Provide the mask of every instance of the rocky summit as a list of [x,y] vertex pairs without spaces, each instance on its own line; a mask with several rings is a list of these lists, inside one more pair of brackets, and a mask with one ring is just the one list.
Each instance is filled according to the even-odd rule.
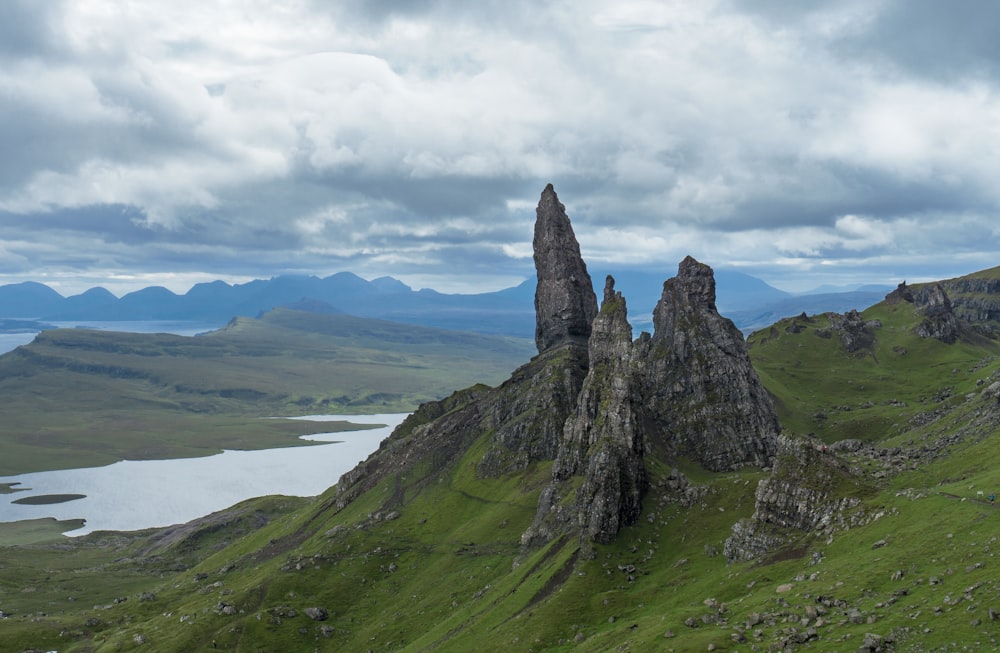
[[597,311],[597,304],[592,282],[564,206],[559,201],[553,187],[550,183],[543,191],[537,208],[533,247],[537,278],[535,298],[536,320],[536,343],[539,353],[564,343],[586,343]]
[[748,466],[766,466],[774,454],[779,424],[772,402],[751,363],[743,337],[732,321],[720,315],[716,309],[714,274],[709,266],[687,257],[680,263],[677,276],[665,282],[662,296],[654,310],[652,337],[639,337],[636,358],[644,363],[638,370],[641,395],[651,424],[651,444],[669,458],[687,455],[712,471],[732,470]]
[[539,354],[497,389],[474,389],[421,408],[397,429],[378,451],[338,483],[341,507],[391,473],[402,473],[429,459],[446,466],[485,434],[490,436],[476,473],[483,478],[495,478],[541,461],[552,461],[552,481],[541,491],[536,518],[520,539],[526,550],[565,535],[577,537],[586,552],[591,542],[608,542],[639,517],[648,488],[646,466],[652,459],[668,467],[681,457],[695,460],[711,471],[768,465],[775,452],[779,427],[775,410],[751,364],[740,330],[716,311],[714,275],[710,267],[688,257],[680,264],[676,278],[666,280],[653,316],[654,334],[643,333],[634,341],[625,299],[608,276],[599,312],[592,283],[566,211],[550,183],[540,195],[534,234],[534,257],[538,279],[535,301],[537,316],[536,343]]

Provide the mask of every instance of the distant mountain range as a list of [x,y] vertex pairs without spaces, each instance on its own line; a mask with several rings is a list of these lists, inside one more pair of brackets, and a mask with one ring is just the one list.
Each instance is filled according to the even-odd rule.
[[[474,294],[445,294],[429,289],[414,290],[394,277],[381,277],[368,281],[348,271],[323,278],[312,276],[282,276],[233,285],[220,281],[197,284],[181,296],[156,285],[118,297],[100,286],[67,298],[42,283],[28,282],[0,286],[0,329],[46,328],[52,322],[175,320],[224,324],[235,316],[254,316],[283,305],[320,313],[341,313],[441,328],[532,338],[534,334],[534,278],[502,291]],[[797,314],[862,309],[882,299],[890,287],[833,293],[794,295],[774,288],[756,277],[733,271],[716,270],[718,309],[746,332],[772,323],[779,318]],[[638,331],[651,325],[651,310],[661,295],[663,282],[675,273],[615,272],[616,285],[628,302],[630,318]],[[591,272],[595,286],[601,290],[606,273]]]

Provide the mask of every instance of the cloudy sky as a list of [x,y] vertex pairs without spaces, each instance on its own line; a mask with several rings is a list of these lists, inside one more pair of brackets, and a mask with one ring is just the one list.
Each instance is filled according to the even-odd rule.
[[197,282],[218,278],[238,282],[288,273],[326,275],[348,269],[368,279],[389,274],[417,287],[468,293],[509,287],[533,275],[531,242],[534,208],[544,184],[552,182],[567,207],[590,269],[655,269],[670,276],[687,253],[717,268],[738,269],[791,291],[829,284],[913,282],[955,276],[1000,264],[1000,39],[1000,4],[990,0],[726,0],[634,1],[288,0],[1,0],[0,5],[0,283],[40,280],[67,296],[99,284],[118,294],[153,284],[184,292]]

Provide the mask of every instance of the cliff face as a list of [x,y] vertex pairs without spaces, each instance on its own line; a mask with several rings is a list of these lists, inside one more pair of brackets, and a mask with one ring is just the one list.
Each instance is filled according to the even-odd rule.
[[[957,340],[961,332],[961,319],[955,310],[948,294],[942,284],[938,283],[912,288],[904,281],[898,285],[896,289],[886,295],[885,300],[887,304],[911,303],[925,318],[915,331],[918,335],[937,339],[947,344],[952,344]],[[981,288],[977,281],[989,282],[991,280],[970,280],[974,288]],[[964,283],[955,282],[957,288],[968,288]],[[976,322],[979,316],[974,319],[965,322]]]
[[536,345],[540,353],[555,346],[566,343],[586,344],[597,309],[597,302],[592,283],[564,206],[560,203],[552,185],[548,184],[543,192],[537,208],[533,244],[537,281],[535,299],[536,321]]
[[[993,337],[1000,336],[1000,278],[986,276],[973,275],[964,277],[938,282],[950,300],[952,311],[958,319],[973,325],[978,330]],[[1000,270],[995,268],[980,274],[989,274],[1000,276]]]
[[646,488],[641,408],[635,401],[636,391],[632,366],[632,330],[626,318],[626,303],[620,292],[614,291],[614,280],[608,276],[601,309],[594,322],[589,345],[590,368],[578,397],[575,410],[565,422],[562,442],[553,467],[552,482],[542,493],[534,524],[521,538],[524,545],[540,544],[565,531],[579,531],[582,541],[610,542],[622,527],[637,520]]
[[575,410],[577,398],[588,371],[587,341],[597,309],[596,298],[569,219],[550,184],[540,197],[535,228],[535,260],[538,279],[535,302],[537,310],[536,343],[540,353],[497,388],[476,388],[460,392],[442,401],[425,404],[399,426],[372,456],[339,479],[337,504],[343,506],[390,475],[401,475],[426,462],[434,469],[445,469],[482,437],[489,438],[486,450],[476,469],[481,478],[492,478],[525,469],[531,462],[553,460],[558,453],[566,419]]
[[538,206],[534,240],[536,271],[536,344],[540,353],[498,388],[475,388],[419,408],[371,457],[339,481],[337,503],[343,505],[391,474],[402,474],[420,466],[445,469],[477,443],[486,450],[475,468],[480,477],[496,477],[526,469],[533,462],[552,461],[552,481],[541,491],[535,520],[522,537],[523,546],[536,546],[561,536],[577,537],[585,552],[592,542],[608,542],[639,517],[647,487],[646,461],[652,456],[669,465],[680,456],[696,460],[710,470],[730,470],[751,465],[766,466],[775,452],[778,424],[773,406],[750,363],[743,338],[731,321],[720,316],[716,308],[713,270],[689,257],[680,264],[677,277],[667,281],[654,314],[655,332],[633,341],[624,298],[608,276],[600,309],[565,209],[550,184],[543,192]]
[[872,350],[876,340],[876,331],[882,327],[881,323],[876,320],[865,320],[862,314],[855,310],[851,310],[844,314],[828,313],[829,325],[826,329],[818,329],[816,333],[822,337],[831,337],[834,333],[838,337],[845,350],[849,353],[863,355]]
[[917,327],[917,334],[923,337],[929,337],[937,339],[947,344],[952,344],[957,340],[960,332],[960,323],[953,310],[952,304],[943,287],[939,284],[933,284],[914,294],[915,304],[925,317],[924,321]]
[[725,541],[724,554],[729,561],[753,559],[779,548],[793,538],[807,532],[819,536],[855,525],[871,518],[858,510],[861,500],[855,497],[835,498],[838,481],[850,478],[850,472],[840,466],[838,459],[811,443],[780,436],[774,466],[770,477],[759,481],[755,497],[755,510],[751,518],[741,520],[734,525],[732,535]]
[[621,528],[637,520],[647,485],[644,457],[651,455],[669,463],[681,456],[696,460],[712,471],[767,465],[774,454],[779,425],[773,405],[750,362],[742,336],[731,321],[719,315],[715,307],[715,280],[711,268],[688,256],[679,266],[678,275],[664,283],[663,295],[654,312],[654,335],[645,334],[633,343],[624,298],[614,288],[614,280],[608,277],[601,310],[594,322],[589,347],[590,368],[574,412],[566,422],[562,443],[553,468],[553,480],[541,495],[535,521],[522,537],[523,545],[536,545],[568,531],[578,533],[585,550],[589,541],[609,542]]
[[715,308],[715,277],[710,267],[688,257],[681,262],[676,277],[665,282],[662,296],[653,312],[654,333],[651,338],[640,338],[637,344],[637,358],[645,362],[639,370],[639,388],[650,424],[651,447],[670,457],[690,456],[712,471],[730,470],[752,465],[765,466],[774,454],[775,440],[780,428],[771,400],[752,366],[742,335],[731,321],[721,316]]

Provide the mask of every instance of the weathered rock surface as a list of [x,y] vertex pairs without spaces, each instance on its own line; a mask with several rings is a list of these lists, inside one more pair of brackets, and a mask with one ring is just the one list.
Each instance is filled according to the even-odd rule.
[[[912,289],[903,282],[884,298],[888,304],[911,303],[926,319],[915,329],[918,335],[937,339],[947,344],[955,343],[961,334],[963,325],[975,324],[981,332],[992,334],[990,324],[1000,320],[1000,280],[976,278],[965,278],[925,285]],[[960,302],[962,308],[956,308],[944,286],[948,285],[957,292],[965,294]]]
[[661,298],[653,312],[654,333],[651,338],[644,334],[636,343],[635,359],[643,362],[638,371],[638,387],[650,424],[650,448],[670,457],[689,456],[713,471],[730,470],[748,466],[766,466],[774,454],[776,437],[780,429],[773,404],[751,363],[743,336],[730,320],[720,315],[716,309],[714,276],[710,267],[688,257],[680,263],[677,276],[665,282]]
[[[550,183],[543,192],[536,212],[535,259],[538,278],[535,303],[538,310],[536,341],[540,353],[497,388],[479,386],[458,392],[443,400],[422,405],[397,428],[370,457],[340,478],[336,503],[342,507],[389,475],[401,474],[428,460],[434,468],[443,470],[480,438],[489,433],[491,440],[476,470],[481,477],[496,477],[526,468],[532,461],[553,460],[558,452],[566,419],[575,410],[577,398],[588,370],[587,340],[597,311],[596,297],[569,220]],[[392,500],[384,508],[394,507]]]
[[760,480],[755,495],[755,509],[751,518],[741,520],[734,525],[732,534],[725,542],[723,553],[729,562],[754,559],[779,548],[792,539],[799,539],[804,532],[819,536],[869,522],[873,517],[860,510],[861,500],[852,496],[837,498],[838,483],[845,482],[854,484],[857,480],[836,456],[812,442],[781,436],[778,440],[778,450],[770,477]]
[[589,349],[590,368],[574,414],[567,420],[562,445],[553,468],[553,482],[543,491],[534,523],[522,537],[523,545],[539,544],[567,531],[577,531],[585,548],[589,541],[609,542],[622,527],[637,520],[646,488],[644,457],[652,454],[669,463],[681,455],[693,459],[712,470],[730,470],[752,465],[766,466],[774,454],[779,426],[773,405],[750,362],[741,332],[716,310],[714,276],[711,268],[689,257],[679,265],[678,276],[665,282],[663,294],[654,312],[654,333],[632,341],[624,299],[614,289],[613,279],[608,278],[601,310],[594,322]]
[[1000,271],[993,269],[982,273],[939,282],[939,284],[949,297],[954,315],[962,322],[972,325],[974,329],[991,337],[1000,337],[1000,278],[990,278],[1000,275]]
[[[575,412],[566,420],[562,444],[553,467],[553,482],[543,491],[534,525],[521,537],[525,545],[546,541],[567,528],[579,529],[582,541],[610,542],[622,527],[635,521],[641,510],[641,501],[646,489],[646,475],[643,460],[643,436],[637,411],[632,371],[632,331],[627,319],[626,303],[620,292],[614,291],[614,279],[608,276],[600,312],[594,321],[589,346],[590,369],[580,392]],[[573,476],[584,477],[572,501],[567,501],[567,492]]]
[[918,292],[914,294],[915,305],[925,318],[916,330],[918,335],[937,339],[947,344],[952,344],[957,340],[960,332],[960,323],[953,311],[951,302],[943,287],[939,284],[933,284],[923,288]]
[[[340,478],[336,503],[341,508],[388,476],[403,474],[424,462],[429,462],[439,471],[445,470],[480,437],[491,433],[490,445],[477,467],[478,474],[485,478],[525,469],[531,461],[552,460],[556,457],[565,421],[572,409],[587,372],[586,351],[576,345],[542,353],[514,372],[510,379],[497,388],[479,386],[458,392],[443,400],[424,404],[410,416],[364,461]],[[381,508],[386,509],[398,506],[392,499]]]
[[880,320],[867,320],[856,310],[851,310],[844,314],[832,313],[825,314],[829,321],[829,327],[817,328],[815,332],[818,337],[829,338],[836,334],[847,353],[862,354],[873,350],[876,338],[876,330],[882,327]]
[[540,353],[560,344],[573,342],[585,345],[589,337],[592,323],[597,311],[597,302],[591,279],[581,255],[579,246],[564,207],[559,201],[553,187],[550,183],[543,191],[537,208],[533,243],[537,280],[535,299],[536,321],[536,345]]
[[904,280],[892,291],[885,296],[885,301],[887,304],[914,303],[914,297],[911,289]]

